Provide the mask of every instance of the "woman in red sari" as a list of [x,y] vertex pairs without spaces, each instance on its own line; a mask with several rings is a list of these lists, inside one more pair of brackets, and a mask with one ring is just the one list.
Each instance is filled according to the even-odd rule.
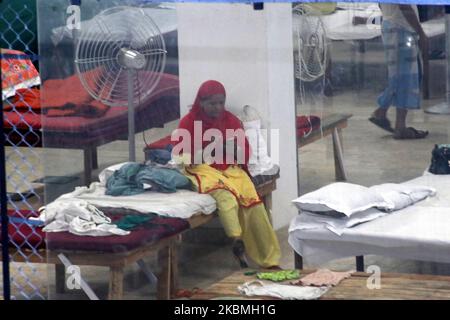
[[214,197],[217,203],[218,213],[227,236],[234,238],[233,253],[243,267],[247,267],[246,254],[261,267],[271,267],[278,266],[280,257],[280,247],[275,233],[270,223],[264,206],[247,172],[247,165],[251,151],[240,121],[237,117],[225,109],[226,94],[223,85],[219,82],[210,79],[201,85],[191,110],[186,116],[181,119],[178,129],[172,136],[174,147],[173,152],[175,156],[182,156],[188,159],[188,164],[185,168],[185,173],[200,193],[207,193]]

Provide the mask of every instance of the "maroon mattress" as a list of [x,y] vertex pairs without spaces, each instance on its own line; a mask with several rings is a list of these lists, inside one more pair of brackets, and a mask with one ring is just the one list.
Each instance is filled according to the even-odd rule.
[[[8,228],[11,243],[11,247],[20,248],[32,248],[36,249],[45,247],[52,250],[88,251],[93,252],[100,252],[117,253],[129,251],[144,245],[155,243],[162,239],[166,238],[179,233],[189,228],[189,224],[186,219],[174,218],[169,218],[158,216],[147,223],[130,232],[130,234],[125,236],[107,236],[101,237],[83,236],[79,236],[66,232],[44,233],[41,227],[37,227],[22,223],[10,221]],[[26,210],[18,212],[12,210],[8,212],[10,217],[27,218],[33,216],[37,216],[35,212]],[[104,210],[105,214],[111,217],[113,221],[119,220],[126,214],[116,213],[112,214]]]
[[[23,145],[27,142],[34,145],[42,135],[44,147],[52,147],[79,148],[91,144],[98,146],[115,140],[128,137],[128,115],[127,106],[122,107],[111,107],[103,116],[95,118],[89,118],[77,116],[63,117],[50,117],[35,112],[31,109],[20,113],[16,110],[4,111],[4,125],[9,135],[9,143]],[[160,127],[168,122],[179,118],[179,81],[177,76],[164,74],[152,95],[146,102],[135,108],[136,132],[140,132],[153,127]]]

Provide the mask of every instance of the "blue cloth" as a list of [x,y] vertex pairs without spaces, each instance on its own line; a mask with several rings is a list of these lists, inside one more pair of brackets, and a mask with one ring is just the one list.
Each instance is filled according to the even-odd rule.
[[144,192],[144,183],[152,186],[152,190],[160,192],[169,193],[176,192],[176,189],[190,188],[190,181],[185,176],[175,169],[162,168],[149,165],[145,165],[137,163],[129,163],[116,170],[113,175],[109,177],[106,183],[106,195],[118,196],[125,195],[132,195]]
[[382,26],[382,35],[386,58],[388,66],[388,86],[378,99],[378,103],[381,108],[388,108],[392,105],[398,108],[411,109],[419,109],[421,96],[420,91],[420,81],[421,77],[419,52],[418,43],[418,35],[388,21],[383,21]]
[[160,164],[164,165],[168,163],[171,159],[171,157],[172,145],[168,145],[165,149],[150,149],[148,153],[149,155],[149,160],[151,160],[151,162]]

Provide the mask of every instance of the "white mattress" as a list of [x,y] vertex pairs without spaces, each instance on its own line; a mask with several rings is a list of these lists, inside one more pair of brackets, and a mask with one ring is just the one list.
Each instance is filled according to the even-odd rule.
[[450,263],[450,175],[433,175],[428,174],[404,183],[429,186],[434,188],[438,191],[435,197],[429,198],[414,205],[369,222],[345,230],[340,237],[325,228],[307,230],[292,229],[289,234],[289,242],[293,249],[302,256],[307,262],[317,264],[338,258],[361,255],[374,254],[408,259]]
[[88,187],[78,187],[72,192],[61,196],[55,201],[71,198],[84,200],[95,206],[99,207],[122,208],[135,210],[144,213],[154,213],[165,216],[180,218],[189,218],[196,214],[212,214],[216,209],[216,202],[213,197],[207,194],[200,194],[196,192],[187,190],[178,190],[174,193],[163,193],[148,191],[140,194],[128,196],[113,196],[105,195],[106,187],[98,182],[94,182]]

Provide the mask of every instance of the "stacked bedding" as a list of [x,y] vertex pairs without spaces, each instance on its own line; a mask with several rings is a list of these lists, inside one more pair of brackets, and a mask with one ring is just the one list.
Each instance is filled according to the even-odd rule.
[[342,235],[347,229],[363,223],[371,221],[393,212],[415,204],[431,196],[435,196],[436,192],[434,188],[425,185],[415,184],[414,182],[407,184],[399,184],[389,183],[373,186],[369,188],[355,184],[339,182],[328,185],[310,193],[304,195],[293,201],[301,213],[292,222],[289,231],[296,230],[318,229],[325,228],[338,235]]
[[[387,256],[395,258],[450,263],[449,249],[450,245],[450,235],[449,231],[450,219],[450,175],[434,175],[427,172],[422,176],[394,186],[387,185],[375,186],[367,189],[379,191],[385,189],[383,195],[390,204],[390,209],[375,207],[358,213],[354,213],[348,217],[344,214],[317,212],[309,213],[300,209],[300,214],[292,220],[289,231],[289,243],[293,249],[305,259],[308,263],[319,264],[335,259],[369,254]],[[354,195],[341,193],[344,202],[348,202]],[[397,207],[392,207],[393,199]],[[406,188],[403,192],[398,188]],[[372,219],[367,218],[373,213]],[[363,218],[364,222],[356,221]]]

